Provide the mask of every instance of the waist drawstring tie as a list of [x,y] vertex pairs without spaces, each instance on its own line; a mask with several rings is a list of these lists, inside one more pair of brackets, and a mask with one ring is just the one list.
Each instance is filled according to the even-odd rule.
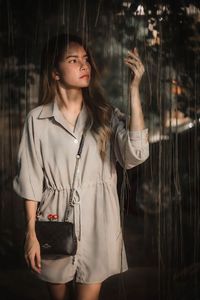
[[[75,231],[77,234],[77,228],[78,230],[78,239],[80,242],[81,238],[81,217],[80,200],[80,196],[77,190],[76,190],[73,198],[72,205],[74,210],[73,217],[73,221],[75,225]],[[78,214],[78,219],[77,217]]]
[[[69,219],[71,219],[71,215],[73,212],[73,221],[75,228],[75,232],[79,241],[81,240],[81,213],[80,200],[80,196],[77,190],[74,190],[73,198],[71,204],[72,209],[70,211],[69,215]],[[74,264],[75,260],[75,254],[72,258],[72,264]]]

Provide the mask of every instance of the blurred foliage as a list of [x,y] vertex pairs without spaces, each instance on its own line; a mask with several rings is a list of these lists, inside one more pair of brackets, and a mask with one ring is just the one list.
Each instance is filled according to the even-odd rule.
[[[127,50],[137,46],[146,67],[142,92],[143,98],[148,99],[146,111],[149,105],[155,113],[159,113],[160,109],[164,109],[158,101],[159,97],[163,97],[162,90],[167,96],[170,103],[170,91],[167,85],[171,85],[172,78],[167,78],[165,72],[166,68],[170,68],[170,72],[174,74],[178,83],[184,87],[184,92],[179,99],[179,108],[185,112],[195,111],[199,101],[197,95],[200,91],[193,92],[198,87],[194,84],[199,81],[199,34],[200,24],[199,20],[198,1],[125,1],[118,0],[106,1],[81,1],[77,0],[73,1],[38,1],[17,1],[0,1],[0,23],[1,29],[0,64],[1,68],[0,83],[4,96],[4,107],[20,107],[20,101],[30,103],[28,90],[34,79],[32,71],[39,72],[40,56],[41,50],[48,37],[59,32],[67,31],[80,34],[90,43],[102,75],[102,81],[109,97],[123,109],[124,100],[127,96],[127,88],[128,74],[127,69],[122,66],[122,59]],[[138,14],[137,8],[142,3],[144,14]],[[195,10],[189,15],[189,8]],[[170,104],[163,104],[167,108]],[[127,2],[128,6],[123,6]],[[155,41],[155,32],[157,37]]]

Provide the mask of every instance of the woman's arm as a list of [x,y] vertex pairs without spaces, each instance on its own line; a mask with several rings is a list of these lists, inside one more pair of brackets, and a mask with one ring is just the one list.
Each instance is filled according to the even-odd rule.
[[115,134],[113,143],[114,151],[116,159],[125,169],[129,169],[134,167],[144,162],[149,156],[148,128],[145,128],[144,118],[143,115],[139,92],[139,87],[140,81],[144,72],[144,67],[139,58],[138,52],[134,48],[134,53],[129,52],[128,56],[125,60],[125,62],[130,68],[134,74],[130,86],[130,111],[129,130],[126,130],[126,119],[115,109],[113,120],[113,126]]
[[32,200],[25,199],[25,205],[26,225],[26,229],[25,250],[25,259],[27,263],[27,264],[33,271],[40,272],[41,270],[40,246],[36,236],[35,229],[35,222],[36,216],[37,202]]
[[28,234],[33,237],[35,237],[35,222],[36,216],[37,202],[32,200],[25,199],[25,205],[26,223],[26,234]]
[[130,94],[131,100],[131,116],[129,126],[129,130],[132,131],[137,130],[141,130],[145,129],[145,125],[144,120],[142,108],[140,98],[139,92],[139,88],[135,87],[134,87],[132,88],[131,89],[131,96]]
[[134,52],[128,52],[128,58],[125,58],[125,64],[127,64],[130,68],[134,74],[133,78],[130,84],[130,110],[131,116],[130,120],[129,129],[130,131],[139,130],[143,130],[145,127],[144,119],[142,109],[139,91],[139,87],[141,79],[145,70],[143,65],[141,61],[137,50],[134,47]]

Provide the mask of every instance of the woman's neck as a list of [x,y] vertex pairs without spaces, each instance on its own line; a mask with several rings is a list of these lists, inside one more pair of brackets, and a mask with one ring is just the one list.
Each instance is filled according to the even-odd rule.
[[65,89],[59,88],[58,92],[57,93],[57,97],[59,108],[64,111],[68,110],[66,111],[78,112],[81,110],[83,102],[83,98],[82,89]]

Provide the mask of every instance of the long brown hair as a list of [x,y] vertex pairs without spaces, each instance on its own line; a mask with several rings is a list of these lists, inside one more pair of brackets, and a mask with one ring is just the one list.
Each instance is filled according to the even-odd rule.
[[104,95],[103,90],[100,84],[99,75],[96,65],[89,49],[87,45],[83,41],[80,37],[74,35],[60,34],[50,39],[45,46],[42,53],[41,60],[40,78],[39,93],[39,105],[48,103],[54,101],[56,94],[56,82],[52,75],[53,71],[54,71],[58,68],[58,64],[61,60],[70,42],[74,42],[77,43],[83,47],[87,53],[90,65],[91,65],[91,79],[89,87],[83,88],[82,90],[83,92],[84,102],[86,105],[88,112],[88,117],[87,124],[90,128],[96,139],[99,145],[100,154],[102,159],[105,159],[106,149],[107,143],[110,137],[111,133],[111,129],[110,122],[112,114],[113,107],[106,99]]

